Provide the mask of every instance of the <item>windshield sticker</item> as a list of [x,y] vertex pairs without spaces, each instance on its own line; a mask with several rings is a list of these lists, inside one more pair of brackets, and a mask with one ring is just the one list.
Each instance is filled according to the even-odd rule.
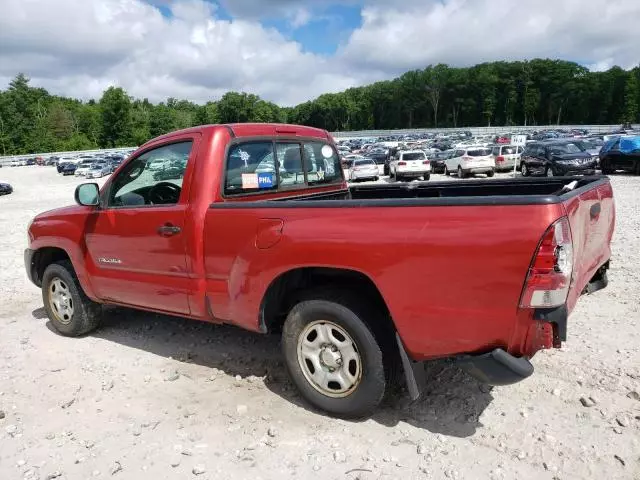
[[333,155],[333,149],[328,145],[324,145],[321,150],[322,155],[327,159],[332,157]]
[[325,174],[326,173],[322,170],[318,170],[316,173],[319,181],[324,180]]
[[250,154],[247,152],[241,149],[239,153],[242,161],[243,159],[245,168],[248,168],[248,161],[250,158]]
[[243,173],[242,176],[242,188],[245,189],[255,189],[259,188],[258,179],[258,174],[252,173]]
[[258,173],[258,178],[257,176],[258,184],[258,188],[272,188],[274,185],[273,178],[273,174],[268,172],[260,172],[262,173]]

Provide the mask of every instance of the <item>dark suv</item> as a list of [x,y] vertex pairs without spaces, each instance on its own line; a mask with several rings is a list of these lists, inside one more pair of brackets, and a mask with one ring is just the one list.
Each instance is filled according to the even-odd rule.
[[588,175],[594,175],[597,164],[597,160],[592,157],[588,152],[584,150],[576,143],[570,140],[551,140],[551,141],[528,143],[522,155],[521,163],[523,176],[535,175],[556,176],[573,175],[577,174]]

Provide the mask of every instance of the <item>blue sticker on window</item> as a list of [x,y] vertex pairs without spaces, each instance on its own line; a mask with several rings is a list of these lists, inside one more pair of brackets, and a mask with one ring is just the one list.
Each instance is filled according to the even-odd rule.
[[260,172],[262,173],[258,173],[258,188],[271,188],[274,186],[273,183],[273,174],[268,172]]

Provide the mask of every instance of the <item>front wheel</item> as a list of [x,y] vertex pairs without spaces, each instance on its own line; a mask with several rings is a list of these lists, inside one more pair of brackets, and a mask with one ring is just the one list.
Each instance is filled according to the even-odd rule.
[[371,415],[384,396],[386,382],[382,351],[373,334],[364,320],[368,315],[366,308],[359,302],[337,291],[319,290],[292,308],[285,322],[282,337],[282,349],[290,376],[304,398],[314,406],[336,416],[353,418]]
[[42,293],[44,305],[47,315],[55,329],[64,336],[79,336],[90,332],[99,326],[102,312],[101,305],[90,300],[82,289],[70,262],[66,261],[50,264],[45,270],[42,281]]
[[529,171],[527,166],[525,163],[521,163],[521,173],[523,177],[525,177],[529,176]]

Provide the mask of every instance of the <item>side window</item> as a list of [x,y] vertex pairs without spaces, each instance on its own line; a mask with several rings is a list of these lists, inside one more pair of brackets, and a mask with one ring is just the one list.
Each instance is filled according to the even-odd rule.
[[494,147],[492,153],[495,156],[499,156],[500,154],[500,147]]
[[316,185],[325,184],[342,181],[342,173],[339,158],[335,151],[329,144],[321,142],[303,142],[304,160],[304,164],[306,168],[307,178],[308,185]]
[[302,166],[301,144],[297,143],[276,143],[276,155],[279,165],[280,185],[284,187],[286,186],[305,185],[305,175]]
[[181,193],[183,179],[193,142],[187,141],[159,147],[146,152],[129,162],[113,181],[111,186],[107,203],[109,207],[129,207],[177,204]]
[[275,190],[278,186],[278,178],[272,141],[266,142],[254,142],[235,145],[231,148],[228,155],[224,190],[226,194],[248,193],[266,190]]

